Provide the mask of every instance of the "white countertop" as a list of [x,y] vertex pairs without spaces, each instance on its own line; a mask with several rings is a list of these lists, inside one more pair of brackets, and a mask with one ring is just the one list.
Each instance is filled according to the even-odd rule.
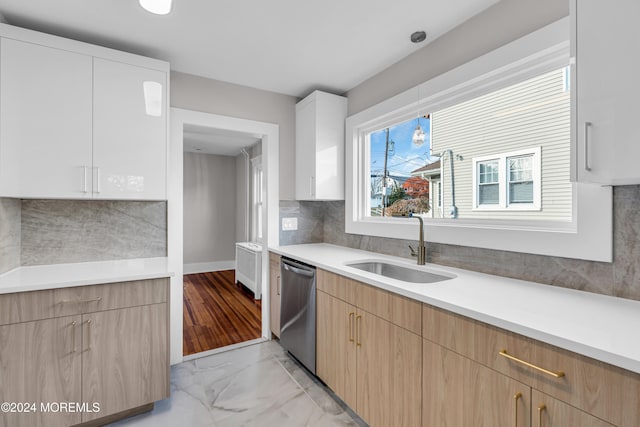
[[148,258],[91,262],[45,265],[20,267],[0,275],[0,294],[87,285],[99,284],[168,277],[174,275],[168,271],[168,262],[166,256],[156,258]]
[[[362,282],[384,289],[541,341],[635,372],[640,374],[640,340],[635,337],[640,327],[640,301],[636,301],[518,280],[432,264],[418,266],[412,260],[326,244],[297,245],[272,247],[271,251]],[[349,267],[344,264],[355,261],[381,259],[413,268],[422,269],[449,276],[454,275],[454,279],[433,283],[421,284],[404,282]]]

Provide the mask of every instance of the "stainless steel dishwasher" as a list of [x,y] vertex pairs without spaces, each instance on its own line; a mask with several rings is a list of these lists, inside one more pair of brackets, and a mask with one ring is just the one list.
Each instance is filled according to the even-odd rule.
[[281,321],[280,344],[310,371],[315,375],[316,369],[316,268],[287,258],[281,258]]

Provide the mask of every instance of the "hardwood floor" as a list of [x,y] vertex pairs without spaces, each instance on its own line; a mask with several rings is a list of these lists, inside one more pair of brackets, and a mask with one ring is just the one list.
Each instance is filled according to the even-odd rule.
[[258,338],[261,336],[261,300],[254,300],[254,294],[243,286],[235,283],[235,270],[226,270],[214,272],[184,275],[183,354],[188,355]]

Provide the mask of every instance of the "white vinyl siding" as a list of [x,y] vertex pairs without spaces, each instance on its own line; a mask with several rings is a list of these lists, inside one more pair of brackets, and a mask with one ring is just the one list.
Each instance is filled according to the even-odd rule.
[[[572,213],[572,186],[569,179],[570,145],[570,95],[565,86],[565,69],[558,69],[523,82],[435,112],[431,114],[432,149],[434,154],[451,149],[453,153],[455,177],[455,195],[459,218],[521,219],[526,220],[536,219],[570,221]],[[541,153],[541,198],[539,211],[524,210],[518,211],[494,211],[474,210],[474,169],[472,163],[474,158],[489,158],[503,153],[520,151],[539,146]],[[445,209],[451,205],[451,181],[444,179],[442,193]],[[446,155],[441,174],[445,177],[450,176],[450,163]]]

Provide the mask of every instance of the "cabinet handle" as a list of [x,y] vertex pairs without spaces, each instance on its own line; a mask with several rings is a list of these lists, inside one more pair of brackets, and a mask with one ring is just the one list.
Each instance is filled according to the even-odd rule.
[[61,304],[81,304],[94,302],[98,303],[97,302],[101,301],[101,297],[96,297],[96,298],[81,300],[63,300],[62,299]]
[[584,169],[587,171],[591,171],[590,159],[589,152],[590,147],[589,140],[588,135],[589,137],[589,131],[593,123],[588,121],[584,123]]
[[98,193],[98,195],[101,191],[101,176],[100,167],[97,167],[97,189],[96,193]]
[[83,174],[84,180],[83,191],[85,194],[88,193],[87,180],[87,176],[88,168],[85,164],[85,166],[83,166]]
[[309,179],[309,193],[310,197],[313,197],[313,176],[310,176]]
[[91,319],[89,319],[86,321],[87,327],[87,350],[91,350]]
[[504,349],[499,352],[499,356],[500,355],[518,363],[522,364],[529,367],[556,378],[560,378],[565,376],[565,373],[562,371],[556,371],[556,372],[548,370],[533,364],[520,359],[509,354],[508,354],[507,350]]
[[542,404],[538,407],[538,427],[542,427],[542,414],[545,409],[546,409],[546,405]]
[[71,324],[72,342],[72,348],[71,353],[75,353],[76,351],[76,336],[75,329],[77,322],[75,321],[74,320]]
[[354,318],[355,314],[354,312],[350,312],[349,315],[349,342],[354,342],[354,335],[353,331],[354,323]]
[[518,402],[521,397],[522,397],[522,393],[519,392],[514,395],[514,427],[517,427],[518,423]]
[[280,293],[281,279],[279,275],[277,276],[277,280],[276,287],[277,295],[280,295]]
[[362,316],[361,315],[357,315],[359,316],[356,316],[356,346],[358,346],[358,347],[362,345],[361,340],[361,320]]

